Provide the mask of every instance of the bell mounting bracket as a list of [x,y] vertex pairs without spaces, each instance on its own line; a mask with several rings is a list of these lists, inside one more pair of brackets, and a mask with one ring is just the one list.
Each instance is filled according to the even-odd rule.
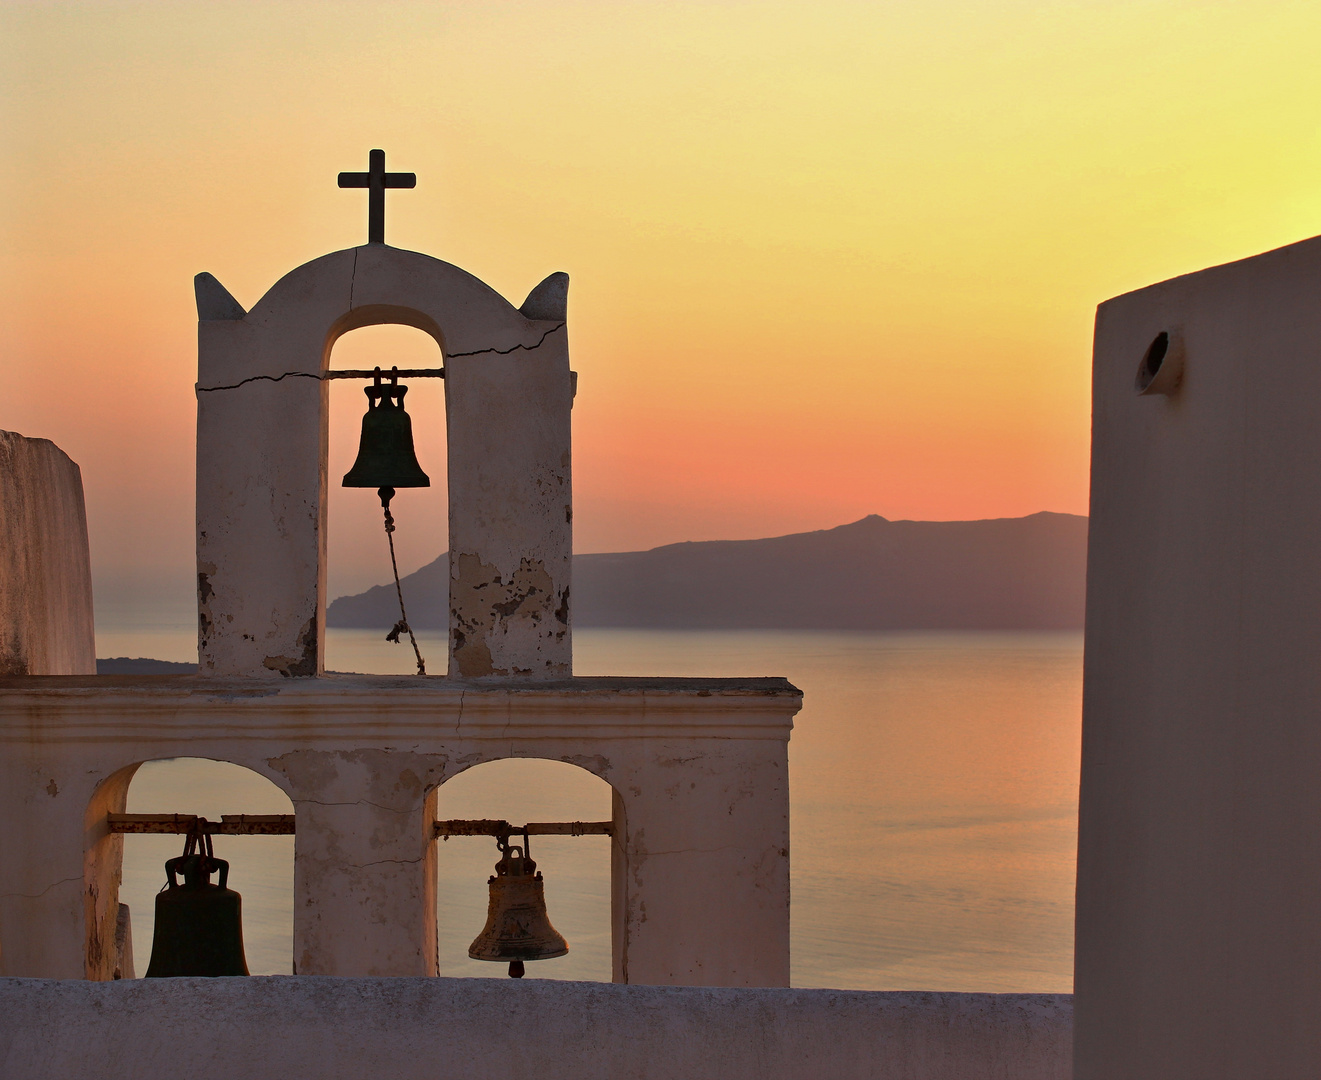
[[[382,378],[382,372],[379,367],[374,369],[338,369],[325,371],[320,377],[324,380],[347,379],[369,380]],[[445,378],[445,368],[391,368],[391,376],[395,378]]]

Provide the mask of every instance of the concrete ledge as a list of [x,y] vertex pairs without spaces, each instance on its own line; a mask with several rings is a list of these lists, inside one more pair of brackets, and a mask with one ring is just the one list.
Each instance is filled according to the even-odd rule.
[[1058,994],[995,994],[627,986],[595,983],[427,978],[356,979],[270,977],[242,979],[186,979],[115,982],[0,979],[0,1074],[10,1080],[97,1077],[101,1080],[256,1080],[260,1078],[342,1080],[387,1076],[393,1080],[670,1080],[826,1080],[1068,1080],[1071,1074],[1072,997]]
[[17,676],[0,678],[0,742],[88,743],[178,739],[184,742],[222,731],[241,738],[280,742],[294,739],[301,749],[326,743],[372,746],[384,738],[392,745],[450,738],[626,738],[687,737],[788,740],[803,693],[782,677],[717,678],[579,677],[555,681],[465,680],[431,677],[336,674],[277,680],[203,677],[194,675]]

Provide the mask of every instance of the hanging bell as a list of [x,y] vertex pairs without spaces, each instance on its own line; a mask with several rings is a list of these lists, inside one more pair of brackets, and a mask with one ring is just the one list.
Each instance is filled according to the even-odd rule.
[[[210,834],[205,833],[205,819],[199,819],[187,839],[183,856],[166,861],[168,884],[156,895],[155,922],[151,959],[145,977],[210,976],[248,976],[242,937],[240,894],[226,887],[229,863],[213,856]],[[219,884],[211,884],[210,875],[219,871]],[[182,884],[175,876],[182,875]]]
[[489,878],[489,904],[486,926],[469,947],[470,959],[509,963],[509,974],[516,979],[524,975],[524,962],[559,957],[568,953],[568,944],[550,923],[545,904],[543,876],[527,853],[527,838],[525,833],[523,846],[508,844],[504,837],[497,840],[503,856],[495,866],[496,874]]
[[374,373],[374,384],[364,389],[369,401],[369,409],[363,417],[358,455],[354,465],[343,478],[343,486],[388,489],[430,486],[430,479],[417,462],[410,419],[402,404],[408,387],[398,385],[398,369],[393,367],[388,386],[382,383],[381,369],[377,367]]

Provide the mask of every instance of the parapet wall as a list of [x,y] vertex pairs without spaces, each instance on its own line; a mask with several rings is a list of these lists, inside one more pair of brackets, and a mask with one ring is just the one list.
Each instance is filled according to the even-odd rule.
[[16,977],[114,979],[123,962],[117,944],[123,835],[110,827],[109,815],[124,813],[133,773],[142,762],[186,756],[231,762],[271,779],[295,805],[293,969],[303,975],[412,977],[436,974],[435,792],[449,779],[480,762],[521,757],[569,762],[601,778],[613,788],[611,862],[613,979],[630,984],[783,987],[790,978],[788,741],[802,693],[782,679],[579,678],[533,684],[424,677],[344,675],[278,680],[108,676],[0,678],[0,820],[19,824],[0,830],[0,974]]
[[101,981],[0,979],[0,1074],[11,1080],[84,1076],[110,1080],[212,1080],[243,1080],[284,1076],[339,1080],[385,1077],[398,1080],[738,1080],[1068,1080],[1071,1074],[1072,997],[1058,994],[983,994],[630,986],[552,981],[424,978],[354,979],[316,977]]

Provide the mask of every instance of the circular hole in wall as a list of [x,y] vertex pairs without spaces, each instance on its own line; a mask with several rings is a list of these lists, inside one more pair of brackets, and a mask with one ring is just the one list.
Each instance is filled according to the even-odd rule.
[[1136,389],[1140,392],[1145,391],[1157,377],[1165,360],[1169,347],[1169,332],[1162,331],[1152,340],[1145,353],[1139,368],[1136,383]]

